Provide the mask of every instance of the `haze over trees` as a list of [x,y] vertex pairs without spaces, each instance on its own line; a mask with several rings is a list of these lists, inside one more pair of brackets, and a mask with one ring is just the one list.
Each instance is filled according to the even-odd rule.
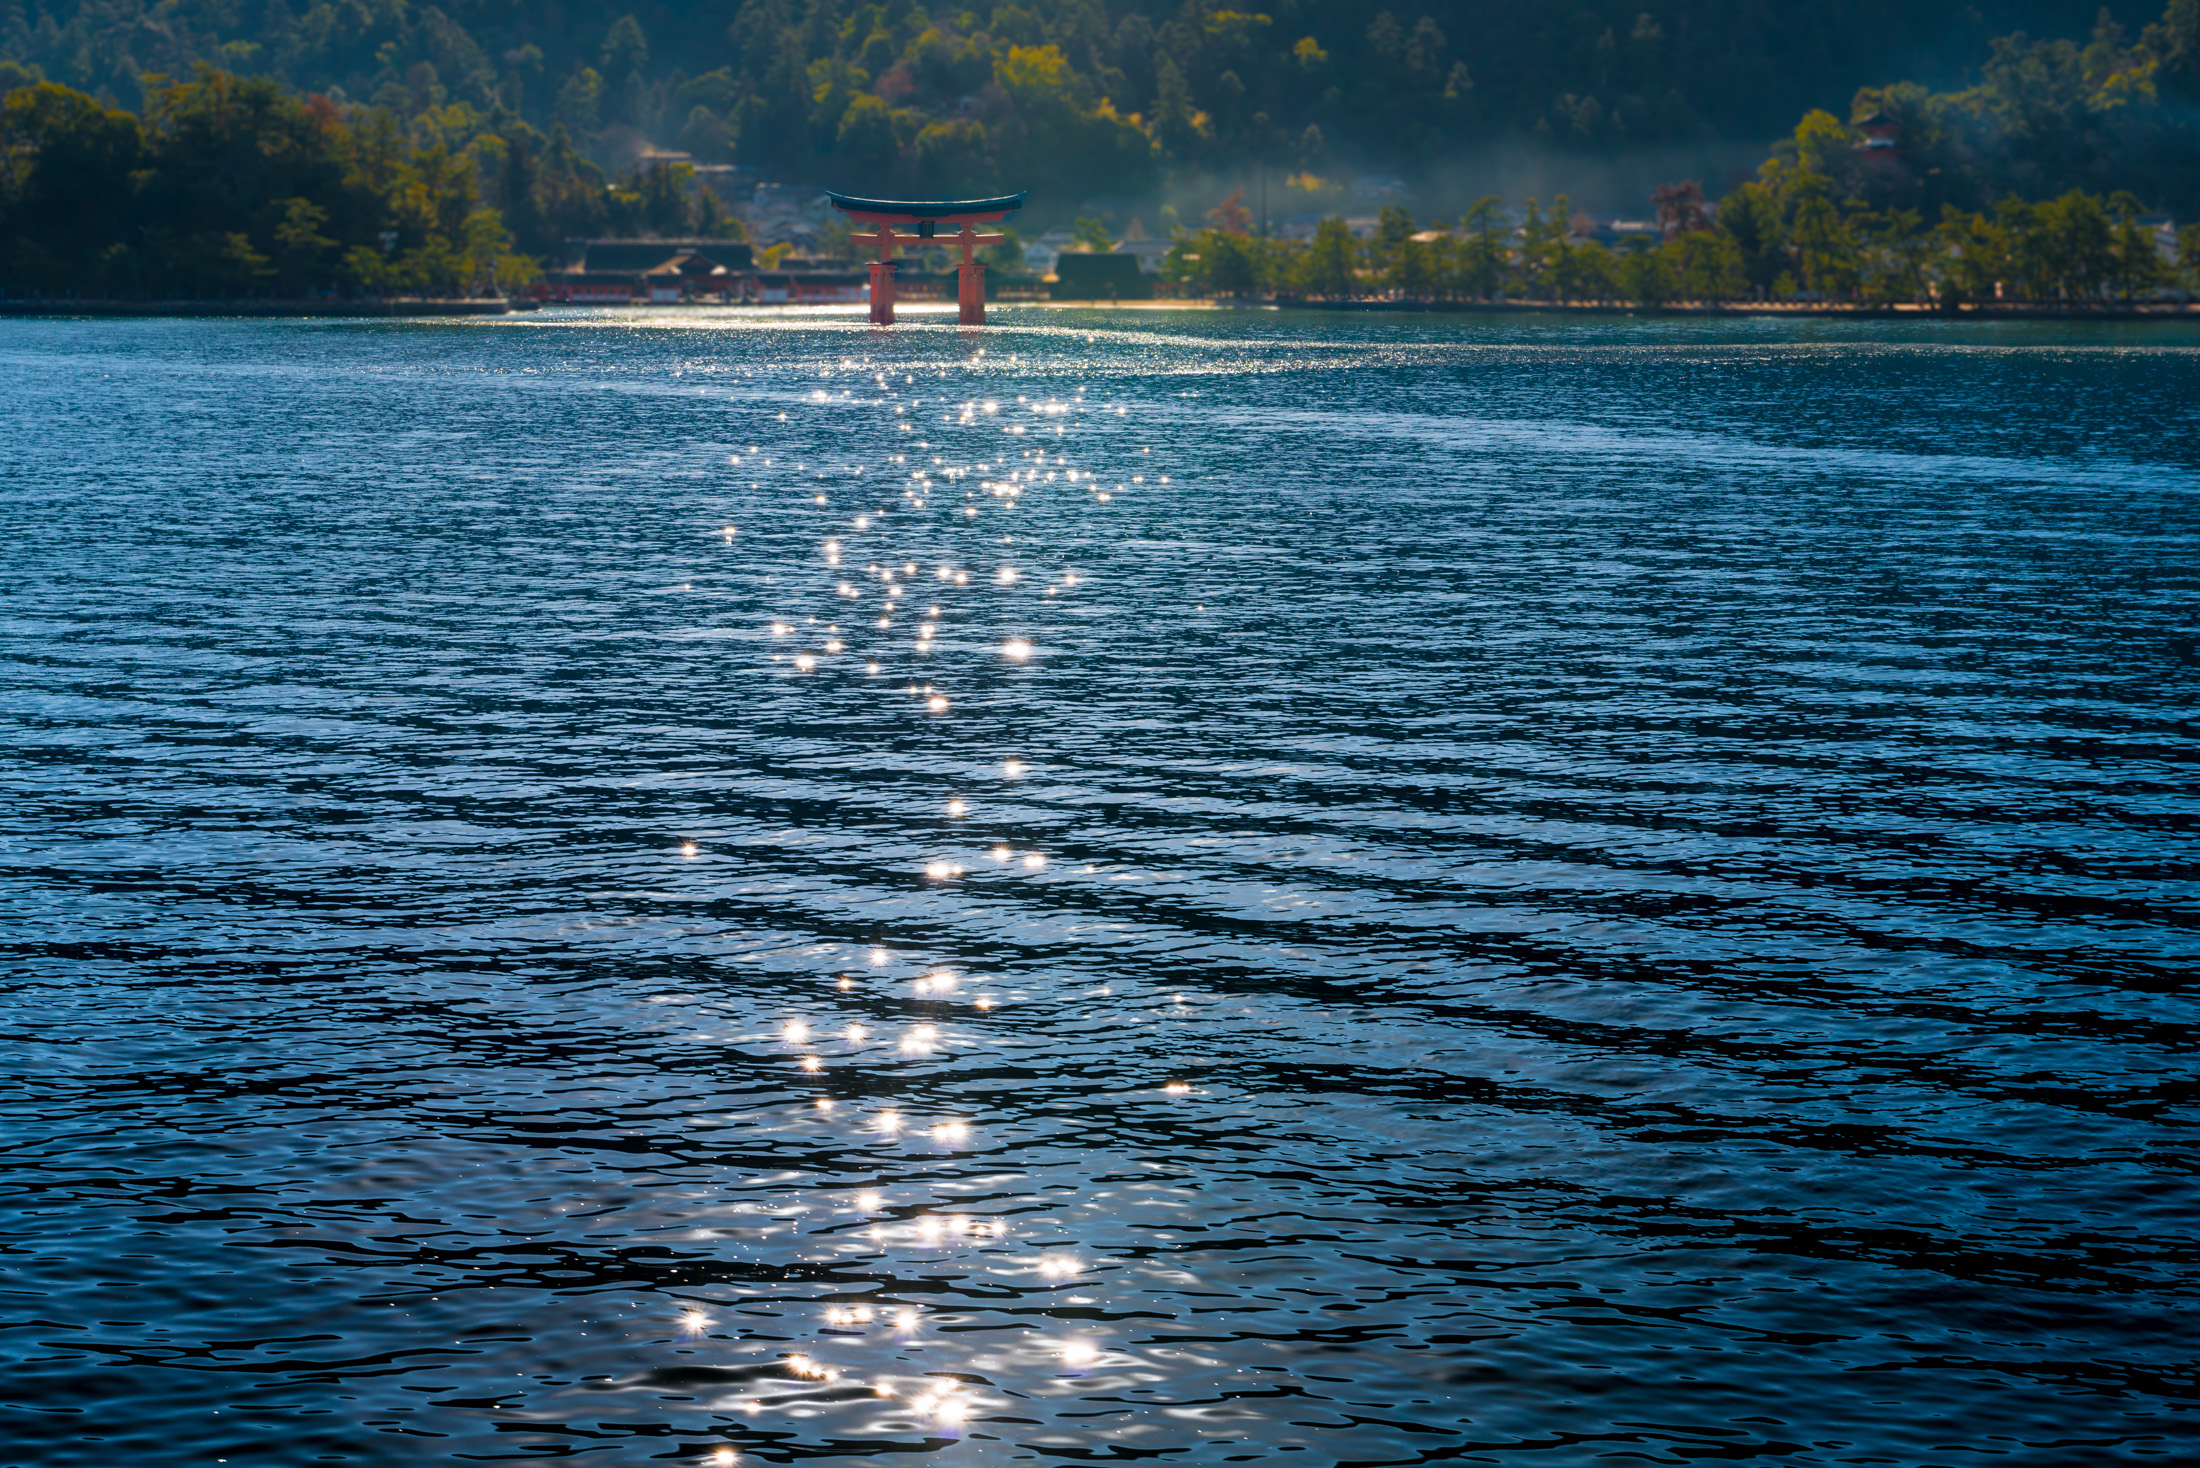
[[2145,301],[2156,291],[2200,289],[2200,225],[2188,225],[2165,252],[2163,231],[2128,190],[2103,198],[2076,190],[2036,203],[2008,195],[1990,210],[1966,211],[1945,203],[1936,217],[1835,194],[1827,167],[1836,144],[1853,152],[1864,139],[1823,112],[1812,112],[1757,176],[1712,207],[1693,182],[1658,190],[1657,230],[1634,234],[1616,246],[1577,233],[1578,220],[1566,195],[1512,209],[1494,195],[1478,200],[1461,219],[1420,226],[1403,206],[1385,206],[1370,237],[1357,239],[1341,217],[1325,218],[1307,241],[1254,237],[1228,206],[1215,210],[1207,227],[1179,235],[1164,263],[1164,274],[1200,295],[1572,304],[1709,305],[1739,301],[1880,307],[1904,304],[1954,310],[1988,305],[2069,308]]

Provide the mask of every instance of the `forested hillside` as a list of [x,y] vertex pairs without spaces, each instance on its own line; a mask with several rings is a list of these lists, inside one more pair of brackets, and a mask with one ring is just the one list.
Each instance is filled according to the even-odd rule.
[[639,137],[703,157],[872,186],[916,169],[941,188],[1070,174],[1090,193],[1138,189],[1169,164],[1409,168],[1482,141],[1522,137],[1583,151],[1720,136],[1757,141],[1781,135],[1809,105],[1844,110],[1855,88],[1911,77],[1946,85],[1976,72],[1994,35],[2083,35],[2095,22],[2094,0],[1832,0],[1809,6],[1754,0],[1398,0],[1236,0],[1038,0],[929,9],[910,0],[724,0],[693,5],[627,0],[444,0],[8,0],[0,9],[0,54],[33,74],[137,108],[149,73],[183,76],[198,62],[410,117],[447,102],[515,113],[544,130],[560,124],[584,150]]
[[[1214,176],[1269,162],[1289,209],[1341,213],[1337,164],[1415,167],[1539,138],[1556,157],[1745,123],[1758,107],[1702,80],[1806,33],[1772,20],[1697,47],[1645,16],[1625,48],[1600,28],[1585,55],[1604,95],[1536,104],[1520,69],[1483,65],[1497,41],[1455,45],[1446,22],[1319,2],[1270,15],[1189,8],[1159,23],[1127,4],[1112,25],[1096,0],[930,17],[917,9],[816,0],[796,19],[783,0],[748,0],[726,25],[683,19],[693,44],[655,45],[643,18],[622,13],[582,48],[578,6],[557,29],[408,9],[396,0],[353,0],[300,13],[268,0],[256,30],[205,0],[172,0],[155,13],[110,0],[104,8],[9,18],[13,59],[0,60],[0,291],[174,295],[496,289],[563,255],[566,240],[603,234],[710,235],[740,228],[686,163],[620,168],[645,140],[679,143],[706,159],[736,159],[778,179],[953,195],[1029,186],[1039,214],[1060,217],[1095,196],[1214,192]],[[2004,36],[1982,45],[1970,84],[1947,90],[1899,80],[1859,87],[1785,132],[1758,177],[1720,180],[1719,267],[1689,289],[1878,300],[1924,288],[1928,242],[1949,260],[2013,262],[1995,280],[2029,271],[2026,299],[2090,300],[2113,277],[2127,294],[2150,286],[2134,263],[2110,269],[2110,222],[2132,241],[2150,212],[2200,213],[2200,0],[2173,0],[2134,32],[2103,16],[2085,41]],[[1277,288],[1298,269],[1209,233],[1186,277],[1212,289]],[[1420,278],[1404,250],[1377,272],[1403,290]],[[1520,47],[1537,65],[1572,66],[1534,33]],[[1460,264],[1455,287],[1485,297],[1494,288]],[[1696,280],[1706,255],[1696,242],[1674,278]],[[1820,78],[1838,74],[1831,53],[1795,65]],[[1657,78],[1672,80],[1662,101],[1638,107]],[[208,50],[232,69],[188,63]],[[492,51],[474,32],[520,43]]]

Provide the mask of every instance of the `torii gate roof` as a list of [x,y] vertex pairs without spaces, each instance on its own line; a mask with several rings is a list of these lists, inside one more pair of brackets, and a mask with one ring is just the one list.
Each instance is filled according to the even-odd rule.
[[847,213],[854,221],[889,224],[929,221],[978,223],[1003,220],[1022,206],[1026,195],[1021,192],[1013,195],[984,199],[952,201],[902,201],[863,199],[836,193],[827,194],[831,205]]

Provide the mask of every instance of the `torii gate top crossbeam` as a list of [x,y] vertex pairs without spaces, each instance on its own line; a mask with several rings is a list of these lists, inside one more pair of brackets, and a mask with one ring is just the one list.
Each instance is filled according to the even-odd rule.
[[884,225],[899,224],[918,224],[920,237],[932,237],[940,223],[955,226],[1000,221],[1021,208],[1025,193],[986,199],[951,201],[903,201],[864,199],[835,193],[827,195],[832,205],[847,214],[852,221]]

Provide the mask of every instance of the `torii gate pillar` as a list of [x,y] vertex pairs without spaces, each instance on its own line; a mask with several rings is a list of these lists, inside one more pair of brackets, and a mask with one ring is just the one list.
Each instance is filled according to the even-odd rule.
[[892,242],[881,240],[879,248],[881,258],[870,265],[870,319],[874,324],[891,325],[894,321],[894,285],[896,265],[891,258]]
[[[964,326],[984,325],[984,265],[974,257],[977,247],[1004,242],[1006,235],[977,233],[971,225],[1002,220],[1022,206],[1024,193],[992,199],[955,201],[890,201],[859,199],[837,194],[828,195],[832,204],[854,221],[873,224],[871,234],[850,234],[851,243],[876,246],[878,257],[870,266],[871,286],[870,321],[889,326],[894,320],[896,246],[940,239],[940,225],[959,226],[951,236],[961,247],[958,281],[959,322]],[[914,226],[908,233],[897,232],[895,225]]]

